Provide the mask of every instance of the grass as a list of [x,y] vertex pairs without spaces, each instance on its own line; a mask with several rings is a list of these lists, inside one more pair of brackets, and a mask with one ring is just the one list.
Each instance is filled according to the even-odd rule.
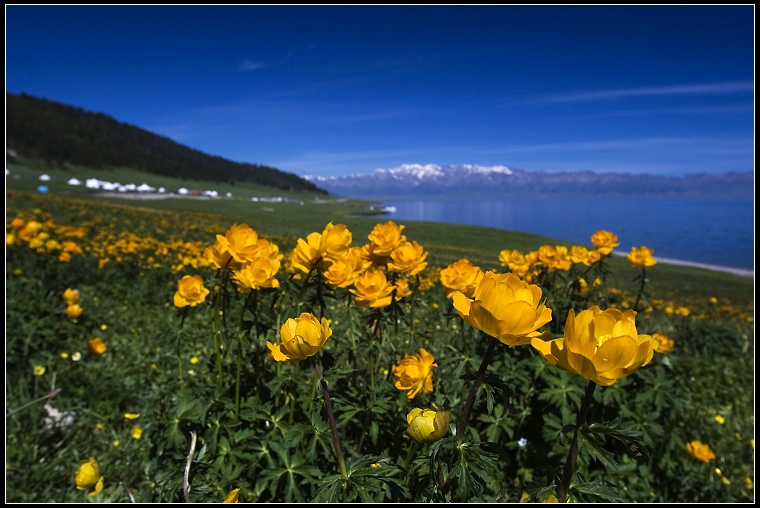
[[[322,232],[328,222],[347,225],[355,245],[365,244],[374,226],[387,220],[384,215],[366,216],[371,202],[330,199],[316,195],[288,194],[289,203],[255,203],[249,198],[266,189],[234,185],[233,197],[202,200],[186,198],[141,201],[104,197],[64,182],[73,176],[83,180],[95,175],[82,167],[52,170],[30,163],[11,166],[6,183],[6,230],[12,231],[11,220],[38,220],[52,237],[72,238],[86,250],[67,263],[58,261],[58,252],[22,242],[8,246],[6,253],[6,501],[16,502],[128,502],[181,502],[191,430],[199,440],[190,464],[189,495],[193,502],[218,502],[237,487],[243,502],[307,502],[542,501],[555,491],[557,475],[568,453],[569,436],[560,437],[575,420],[587,382],[580,376],[552,367],[529,346],[509,347],[499,343],[489,364],[485,359],[495,340],[466,325],[453,310],[438,278],[438,270],[464,257],[486,270],[504,271],[497,258],[503,248],[527,251],[564,242],[535,235],[488,228],[407,221],[403,232],[429,252],[418,294],[380,311],[354,305],[347,289],[328,288],[316,277],[279,272],[280,287],[239,294],[226,273],[204,263],[203,250],[235,224],[246,223],[286,255],[311,232]],[[607,388],[596,387],[587,425],[570,494],[574,502],[752,502],[754,498],[754,279],[721,272],[661,263],[647,269],[649,301],[635,319],[640,333],[664,333],[675,341],[673,353],[656,353],[649,364]],[[324,309],[334,334],[314,358],[327,380],[348,470],[340,474],[325,401],[308,361],[281,364],[268,357],[266,342],[276,343],[284,319]],[[568,308],[630,306],[638,290],[637,271],[624,257],[606,258],[605,284],[583,299],[568,289],[575,275],[553,272],[540,279],[544,297],[553,310],[552,331],[560,336]],[[450,433],[432,444],[413,443],[404,432],[411,407],[449,407],[454,428],[480,365],[487,365],[462,445]],[[434,391],[409,398],[395,387],[391,366],[423,347],[435,356]],[[209,292],[208,300],[193,308],[176,309],[172,296],[184,274],[199,274]],[[92,456],[101,464],[106,486],[95,498],[75,489],[74,474],[82,460]],[[96,174],[104,180],[207,189],[208,183],[161,180],[129,169]],[[85,314],[75,320],[66,316],[61,298],[67,288],[77,288]],[[712,446],[717,457],[704,463],[686,453],[685,444],[696,439]],[[50,425],[50,407],[75,415],[69,425]],[[92,337],[103,338],[106,354],[87,353]],[[42,171],[52,176],[48,193],[36,193]],[[125,419],[124,413],[140,413],[139,420]],[[229,187],[213,187],[223,195]]]

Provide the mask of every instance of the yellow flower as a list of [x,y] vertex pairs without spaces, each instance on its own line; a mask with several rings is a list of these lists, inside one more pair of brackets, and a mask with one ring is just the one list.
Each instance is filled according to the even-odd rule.
[[263,288],[279,288],[279,282],[275,277],[281,265],[279,261],[264,257],[259,257],[253,262],[244,264],[242,267],[234,272],[233,279],[238,284],[238,291],[245,293]]
[[657,353],[666,353],[671,352],[674,348],[674,341],[668,337],[662,334],[657,333],[652,334],[652,338],[658,342],[658,345],[656,349]]
[[720,415],[716,415],[715,418],[714,418],[716,422],[722,425],[725,424],[725,419],[724,417]]
[[694,440],[686,444],[686,449],[689,455],[699,460],[705,462],[709,462],[717,457],[708,444],[704,444],[698,440]]
[[340,287],[344,288],[352,284],[356,276],[356,274],[353,263],[341,260],[332,263],[328,269],[324,273],[325,279],[328,284],[333,287]]
[[131,435],[133,439],[141,439],[142,435],[142,428],[138,426],[135,426],[132,431]]
[[190,363],[194,365],[199,363],[199,359],[195,356],[194,356],[190,358]]
[[308,273],[322,262],[322,257],[319,249],[321,241],[321,234],[314,232],[309,234],[305,240],[301,238],[298,239],[296,247],[291,251],[289,256],[290,266],[291,270],[299,270],[304,273]]
[[410,287],[409,279],[403,277],[396,280],[396,287],[395,300],[399,301],[406,297],[411,296],[413,293]]
[[330,263],[343,259],[348,254],[352,240],[352,234],[345,225],[341,224],[334,225],[331,221],[325,228],[320,237],[319,250],[321,257]]
[[140,416],[140,414],[130,413],[125,413],[124,416],[125,419],[132,420],[138,419]]
[[258,234],[246,224],[235,224],[226,232],[225,236],[217,235],[215,245],[206,249],[206,255],[208,259],[214,263],[220,268],[227,267],[233,269],[238,269],[244,263],[256,258],[259,249]]
[[106,350],[106,344],[98,337],[88,340],[88,348],[90,352],[94,355],[98,356],[103,354]]
[[658,344],[650,335],[638,334],[635,323],[636,312],[632,310],[622,312],[616,308],[603,311],[595,306],[579,313],[576,318],[573,308],[569,312],[565,327],[564,338],[547,341],[536,339],[531,340],[531,345],[542,354],[546,360],[562,369],[579,374],[601,386],[610,386],[621,378],[626,377],[650,361]]
[[75,289],[67,288],[64,292],[62,296],[63,299],[67,305],[79,304],[79,292]]
[[407,391],[407,397],[410,399],[414,398],[419,392],[430,393],[433,391],[432,377],[433,373],[432,369],[438,365],[434,361],[434,357],[424,349],[420,348],[418,353],[411,355],[405,354],[402,359],[398,360],[397,365],[392,366],[392,370],[397,380],[395,384],[396,388]]
[[415,408],[410,411],[407,417],[408,426],[406,431],[409,436],[420,443],[431,443],[440,440],[449,431],[450,415],[450,410],[435,409],[425,409]]
[[676,309],[676,313],[677,313],[685,317],[687,317],[690,313],[689,308],[684,306],[680,306]]
[[355,297],[355,303],[360,306],[368,306],[374,308],[381,308],[390,305],[392,301],[392,294],[395,286],[388,281],[384,272],[377,270],[372,270],[363,273],[354,280],[354,289],[348,289]]
[[579,245],[573,245],[570,250],[569,256],[572,262],[572,263],[579,264],[589,265],[589,260],[588,258],[589,254],[589,250],[585,246]]
[[66,307],[65,312],[68,317],[72,319],[78,318],[83,312],[82,307],[78,304],[71,304]]
[[224,503],[236,503],[238,502],[239,494],[239,488],[238,488],[231,490],[225,498],[223,502]]
[[718,299],[715,297],[710,297],[709,299],[709,303],[714,305],[718,303]]
[[46,370],[44,366],[43,366],[38,365],[34,367],[34,374],[38,376],[43,376]]
[[440,272],[440,279],[441,283],[444,287],[446,296],[449,298],[454,291],[458,291],[468,298],[472,298],[478,284],[483,277],[483,272],[479,267],[473,266],[471,262],[467,259],[462,259],[451,264]]
[[174,306],[181,308],[188,306],[193,307],[204,302],[209,291],[203,284],[203,278],[199,275],[184,275],[178,282],[178,289],[174,296]]
[[[490,271],[485,273],[475,290],[472,299],[466,297],[463,293],[455,290],[452,294],[454,307],[465,322],[508,345],[516,346],[530,343],[532,338],[544,335],[536,330],[551,321],[551,310],[540,302],[542,293],[540,287],[528,284],[512,273],[498,274]],[[544,332],[547,337],[550,332]]]
[[633,267],[649,267],[655,265],[656,261],[653,255],[654,249],[652,249],[642,246],[640,248],[632,247],[627,257]]
[[425,260],[428,254],[417,241],[411,242],[406,241],[399,244],[391,253],[391,260],[388,264],[388,270],[399,273],[410,275],[418,275],[428,264]]
[[322,317],[321,321],[309,313],[303,313],[297,318],[290,318],[282,325],[280,330],[281,344],[277,345],[267,342],[272,358],[282,362],[303,360],[316,354],[323,346],[332,333],[328,320]]
[[511,272],[520,277],[524,277],[530,269],[531,265],[531,260],[523,253],[516,249],[512,250],[507,249],[500,251],[499,258],[500,262],[503,266],[507,266]]
[[75,482],[77,490],[89,490],[89,496],[94,496],[100,493],[103,488],[103,477],[101,476],[99,463],[92,457],[88,457],[90,458],[81,460],[80,465],[75,475]]
[[596,246],[598,251],[603,254],[607,255],[611,253],[614,247],[619,246],[618,238],[615,234],[605,230],[598,230],[592,235],[591,239],[592,243]]
[[394,221],[389,221],[383,224],[376,224],[368,236],[371,243],[370,246],[371,255],[376,256],[385,257],[389,256],[394,249],[403,242],[406,241],[406,237],[400,232],[406,227],[397,225]]

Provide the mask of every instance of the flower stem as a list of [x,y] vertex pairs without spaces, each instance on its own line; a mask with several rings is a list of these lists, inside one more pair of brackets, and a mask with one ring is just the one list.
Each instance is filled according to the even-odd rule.
[[578,413],[573,437],[570,448],[563,471],[561,481],[557,488],[557,498],[560,503],[564,503],[568,501],[571,480],[576,466],[579,451],[578,438],[578,432],[581,426],[585,424],[590,406],[593,399],[593,394],[597,384],[592,381],[589,381],[581,406]]
[[477,391],[482,383],[487,367],[493,357],[496,345],[498,341],[492,337],[477,373],[471,390],[462,412],[456,431],[457,440],[460,445],[463,441],[465,431],[468,423],[469,415],[474,403]]
[[339,467],[340,473],[344,478],[348,478],[347,470],[345,465],[343,453],[337,431],[337,426],[332,407],[327,384],[323,377],[322,372],[313,356],[309,358],[313,367],[321,384],[323,395],[325,402],[325,408],[328,420],[331,428],[334,448]]
[[646,271],[645,267],[642,267],[641,282],[641,283],[633,309],[634,311],[638,311],[638,305],[644,289],[646,281]]

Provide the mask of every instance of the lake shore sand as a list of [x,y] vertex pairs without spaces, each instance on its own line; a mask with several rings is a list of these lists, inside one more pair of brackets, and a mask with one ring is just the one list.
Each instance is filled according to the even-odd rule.
[[[659,263],[693,267],[729,273],[743,277],[749,277],[754,278],[754,270],[743,269],[700,263],[668,258],[662,258],[655,256],[656,261]],[[613,254],[621,256],[627,256],[629,253],[617,251],[613,251]]]

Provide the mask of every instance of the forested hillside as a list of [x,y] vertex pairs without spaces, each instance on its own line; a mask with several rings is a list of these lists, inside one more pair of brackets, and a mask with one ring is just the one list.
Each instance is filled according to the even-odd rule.
[[6,94],[6,155],[40,159],[51,164],[62,165],[66,163],[101,169],[112,167],[127,167],[166,176],[220,182],[248,182],[290,191],[327,192],[296,175],[263,165],[230,161],[218,156],[212,156],[180,144],[168,138],[119,121],[105,114],[86,111],[80,108],[24,94]]

